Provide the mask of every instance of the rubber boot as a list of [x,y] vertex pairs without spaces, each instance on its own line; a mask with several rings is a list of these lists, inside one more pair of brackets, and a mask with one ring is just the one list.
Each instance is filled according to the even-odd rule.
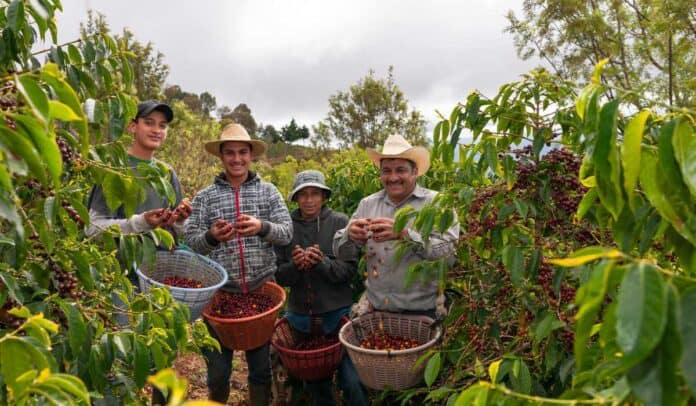
[[269,383],[267,384],[249,384],[249,398],[251,406],[269,406],[271,403],[271,384]]
[[209,393],[208,398],[213,401],[224,404],[226,404],[230,393],[230,389],[229,385],[221,386],[222,387],[214,388],[209,388]]

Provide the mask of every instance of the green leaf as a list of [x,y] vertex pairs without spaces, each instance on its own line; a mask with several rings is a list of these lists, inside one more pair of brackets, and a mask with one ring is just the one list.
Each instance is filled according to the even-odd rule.
[[15,34],[19,34],[23,27],[25,23],[24,2],[23,0],[13,0],[7,8],[6,12],[7,20],[7,27],[11,29]]
[[169,249],[173,248],[175,244],[175,241],[171,233],[161,228],[157,228],[150,231],[150,233],[154,235],[159,241],[159,242],[165,246]]
[[75,376],[67,374],[57,373],[59,374],[52,374],[44,380],[42,383],[58,388],[62,391],[71,395],[86,404],[90,404],[90,396],[85,384],[82,380]]
[[124,201],[122,200],[126,193],[126,189],[124,186],[122,178],[120,175],[109,172],[105,177],[102,186],[103,191],[107,205],[111,211],[116,211]]
[[685,220],[678,211],[678,207],[674,203],[674,197],[668,195],[663,192],[663,184],[668,182],[661,182],[662,177],[658,172],[658,159],[653,153],[643,150],[640,179],[641,185],[648,200],[657,210],[664,219],[666,219],[679,234],[693,245],[696,246],[696,233],[692,232],[685,224]]
[[18,378],[26,372],[32,370],[42,370],[49,367],[49,362],[45,355],[38,347],[42,345],[32,338],[28,337],[17,337],[5,336],[0,343],[0,370],[5,384],[16,392],[21,392],[22,388],[18,386]]
[[38,83],[37,78],[32,74],[24,74],[20,76],[15,75],[17,88],[28,103],[33,111],[44,121],[44,123],[48,121],[49,113],[49,104],[47,95]]
[[543,319],[539,322],[534,330],[533,340],[535,344],[540,342],[549,336],[551,332],[555,330],[564,326],[566,324],[559,320],[553,313],[547,313]]
[[440,215],[439,223],[438,224],[437,231],[441,233],[445,233],[452,225],[454,221],[454,215],[452,210],[447,209],[442,211]]
[[514,286],[520,286],[521,283],[525,275],[525,263],[522,248],[509,245],[503,249],[503,264],[510,274],[511,281]]
[[576,215],[578,219],[583,219],[591,207],[592,208],[597,200],[598,196],[597,188],[593,187],[587,191],[579,203]]
[[663,405],[668,406],[675,405],[680,403],[678,372],[677,364],[681,353],[682,345],[677,328],[677,314],[676,295],[671,285],[668,290],[668,320],[664,336],[655,351],[647,358],[630,370],[627,375],[629,385],[635,395],[648,405]]
[[68,54],[70,58],[72,64],[76,65],[80,65],[82,62],[82,56],[78,48],[72,44],[68,44]]
[[646,120],[650,115],[650,110],[643,110],[630,120],[624,132],[623,143],[621,146],[621,161],[623,168],[624,186],[624,190],[627,196],[632,211],[636,210],[633,196],[635,191],[640,172],[641,144]]
[[686,120],[681,120],[676,126],[672,140],[674,155],[679,165],[682,176],[685,183],[689,188],[692,198],[696,200],[696,136],[692,128]]
[[82,119],[70,109],[67,105],[57,101],[49,100],[49,107],[50,115],[51,119],[56,119],[67,122],[70,121],[78,121]]
[[614,266],[613,262],[604,261],[593,268],[587,281],[578,289],[574,303],[578,306],[578,311],[575,317],[576,321],[575,328],[574,351],[575,358],[578,371],[583,371],[592,367],[593,359],[585,356],[588,349],[587,344],[591,336],[596,317],[605,299],[610,280],[610,276]]
[[588,100],[592,98],[594,94],[596,94],[600,89],[600,85],[593,83],[584,87],[579,94],[576,103],[576,111],[580,119],[583,120],[585,119],[585,114],[587,107]]
[[424,374],[426,385],[430,388],[434,382],[439,374],[441,366],[441,356],[439,352],[433,355],[429,360],[426,366]]
[[53,221],[55,217],[55,197],[49,195],[44,202],[43,209],[44,216],[49,227],[49,228],[53,228]]
[[616,329],[616,339],[619,346],[623,351],[627,363],[641,360],[651,353],[661,340],[667,320],[667,290],[662,277],[653,266],[645,263],[631,265],[624,277],[619,290]]
[[68,313],[68,341],[73,354],[77,358],[82,352],[87,341],[87,336],[88,334],[86,325],[82,315],[78,309],[74,305],[70,305]]
[[691,288],[683,293],[679,304],[680,312],[679,332],[683,341],[684,351],[680,363],[680,367],[686,383],[692,393],[696,395],[696,317],[693,316],[696,314],[696,288]]
[[621,171],[619,159],[619,153],[617,149],[617,127],[618,107],[619,103],[616,99],[601,107],[600,116],[599,128],[593,157],[593,162],[595,166],[595,174],[597,185],[598,194],[602,203],[616,220],[619,216],[623,206],[623,199],[621,181]]
[[142,388],[150,371],[150,364],[149,353],[145,344],[142,342],[140,337],[134,337],[134,352],[133,361],[134,375],[135,382],[138,388]]
[[39,153],[42,160],[46,163],[46,167],[55,187],[60,187],[62,171],[62,157],[58,146],[55,141],[55,135],[52,131],[48,131],[32,117],[23,115],[13,115],[13,119],[16,121],[18,130],[23,132],[32,139],[34,145]]
[[32,176],[36,177],[42,184],[47,184],[47,179],[46,172],[38,152],[32,143],[28,141],[28,137],[23,136],[16,132],[11,130],[3,125],[0,125],[0,144],[3,144],[10,151],[24,160],[28,167]]

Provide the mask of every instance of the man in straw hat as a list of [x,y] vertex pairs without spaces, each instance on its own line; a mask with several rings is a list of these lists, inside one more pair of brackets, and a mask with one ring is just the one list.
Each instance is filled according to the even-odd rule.
[[[262,155],[266,150],[266,144],[262,141],[251,139],[244,127],[238,124],[230,124],[224,128],[218,140],[205,143],[205,151],[220,158],[224,171],[214,179],[213,184],[199,192],[194,198],[192,212],[185,229],[185,241],[194,251],[207,255],[228,270],[229,280],[223,290],[246,293],[255,290],[273,277],[276,271],[276,259],[272,244],[287,245],[292,239],[292,221],[282,197],[275,186],[261,180],[257,174],[249,169],[252,160]],[[248,366],[249,396],[251,405],[266,405],[270,403],[271,368],[268,342],[259,348],[245,352]],[[207,382],[211,399],[225,404],[229,395],[229,380],[231,376],[233,352],[223,347],[221,352],[203,350],[208,368]],[[210,334],[215,337],[214,331],[209,327]]]
[[[398,234],[393,229],[395,213],[401,208],[407,206],[419,209],[433,200],[437,193],[418,185],[417,178],[426,173],[430,165],[429,150],[419,146],[413,147],[401,135],[395,134],[386,139],[382,153],[369,149],[367,154],[380,170],[380,179],[384,189],[361,200],[347,227],[336,232],[332,248],[338,258],[346,260],[357,257],[361,249],[366,246],[366,263],[367,267],[366,292],[358,307],[360,314],[372,310],[425,315],[433,318],[444,315],[444,295],[438,296],[437,281],[427,281],[417,280],[407,287],[404,283],[408,266],[421,261],[453,256],[455,244],[459,235],[459,226],[456,221],[445,233],[432,232],[427,245],[419,233],[407,226]],[[412,247],[403,254],[399,262],[394,259],[397,240],[410,241]]]
[[[345,261],[335,258],[332,251],[333,234],[347,225],[348,217],[327,207],[325,203],[331,195],[331,189],[326,185],[323,173],[316,170],[306,170],[297,174],[288,200],[298,202],[298,209],[291,213],[294,233],[292,243],[283,247],[277,246],[278,263],[277,282],[290,288],[288,306],[285,316],[299,340],[313,336],[337,334],[341,318],[349,313],[353,300],[352,280],[357,270],[356,260]],[[337,371],[337,383],[343,394],[343,404],[349,406],[368,405],[368,400],[350,358],[345,353]],[[312,405],[335,405],[332,384],[332,377],[306,383],[312,398]],[[313,328],[312,321],[315,317],[322,321]]]

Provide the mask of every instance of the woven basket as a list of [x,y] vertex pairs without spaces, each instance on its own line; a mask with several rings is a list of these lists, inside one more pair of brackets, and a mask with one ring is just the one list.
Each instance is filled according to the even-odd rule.
[[[414,368],[416,362],[427,350],[435,345],[442,333],[440,328],[432,329],[433,319],[423,316],[410,316],[390,313],[374,312],[362,316],[352,320],[341,328],[339,335],[339,340],[345,347],[356,369],[362,383],[370,388],[380,390],[386,389],[401,390],[414,386],[422,381],[425,363],[421,363],[418,367]],[[393,336],[417,340],[422,344],[414,348],[403,350],[373,350],[360,347],[360,342],[363,338],[372,336],[377,333],[385,333]]]
[[[289,374],[296,378],[309,381],[327,378],[331,377],[340,363],[344,355],[344,348],[339,341],[329,346],[313,350],[297,350],[291,349],[296,345],[299,340],[297,335],[292,328],[286,318],[282,318],[276,322],[271,342],[274,348],[277,350],[283,364],[287,369]],[[312,325],[320,325],[321,321],[321,317],[312,317]],[[348,322],[348,318],[343,317],[340,322],[340,327]],[[319,330],[313,328],[313,332]]]
[[203,316],[215,332],[223,346],[229,349],[236,350],[248,350],[258,348],[268,341],[272,336],[277,315],[285,300],[286,296],[285,290],[278,285],[272,282],[266,282],[261,287],[251,293],[259,294],[271,297],[275,306],[265,312],[249,317],[233,319],[231,318],[221,318],[212,315],[210,303],[203,312]]
[[[150,267],[145,261],[141,268],[136,268],[141,292],[148,292],[152,286],[169,288],[172,298],[178,302],[185,304],[189,308],[191,321],[198,318],[207,304],[211,301],[216,291],[228,281],[227,271],[219,264],[207,258],[189,251],[181,250],[173,251],[157,251],[155,267]],[[166,285],[161,282],[168,277],[182,277],[194,279],[202,283],[203,288],[185,288]]]

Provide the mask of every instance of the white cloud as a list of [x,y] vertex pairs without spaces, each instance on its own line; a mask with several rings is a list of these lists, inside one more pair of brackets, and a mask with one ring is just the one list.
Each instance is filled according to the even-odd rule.
[[86,20],[86,8],[93,7],[105,14],[113,32],[120,32],[125,25],[130,28],[141,42],[151,41],[165,56],[165,61],[171,67],[168,81],[196,94],[207,90],[216,96],[219,104],[234,106],[241,102],[248,103],[257,121],[282,126],[294,117],[310,127],[327,114],[329,96],[347,88],[374,68],[378,76],[384,77],[389,65],[394,65],[396,83],[403,89],[409,101],[433,123],[436,119],[434,109],[447,112],[475,88],[491,96],[502,83],[517,79],[534,64],[517,60],[511,36],[502,32],[506,22],[504,16],[510,8],[519,8],[522,1],[496,0],[471,1],[355,0],[350,1],[316,0],[272,0],[238,1],[210,0],[198,2],[172,0],[132,1],[63,0],[65,14],[58,17],[62,40],[75,39],[79,22]]

